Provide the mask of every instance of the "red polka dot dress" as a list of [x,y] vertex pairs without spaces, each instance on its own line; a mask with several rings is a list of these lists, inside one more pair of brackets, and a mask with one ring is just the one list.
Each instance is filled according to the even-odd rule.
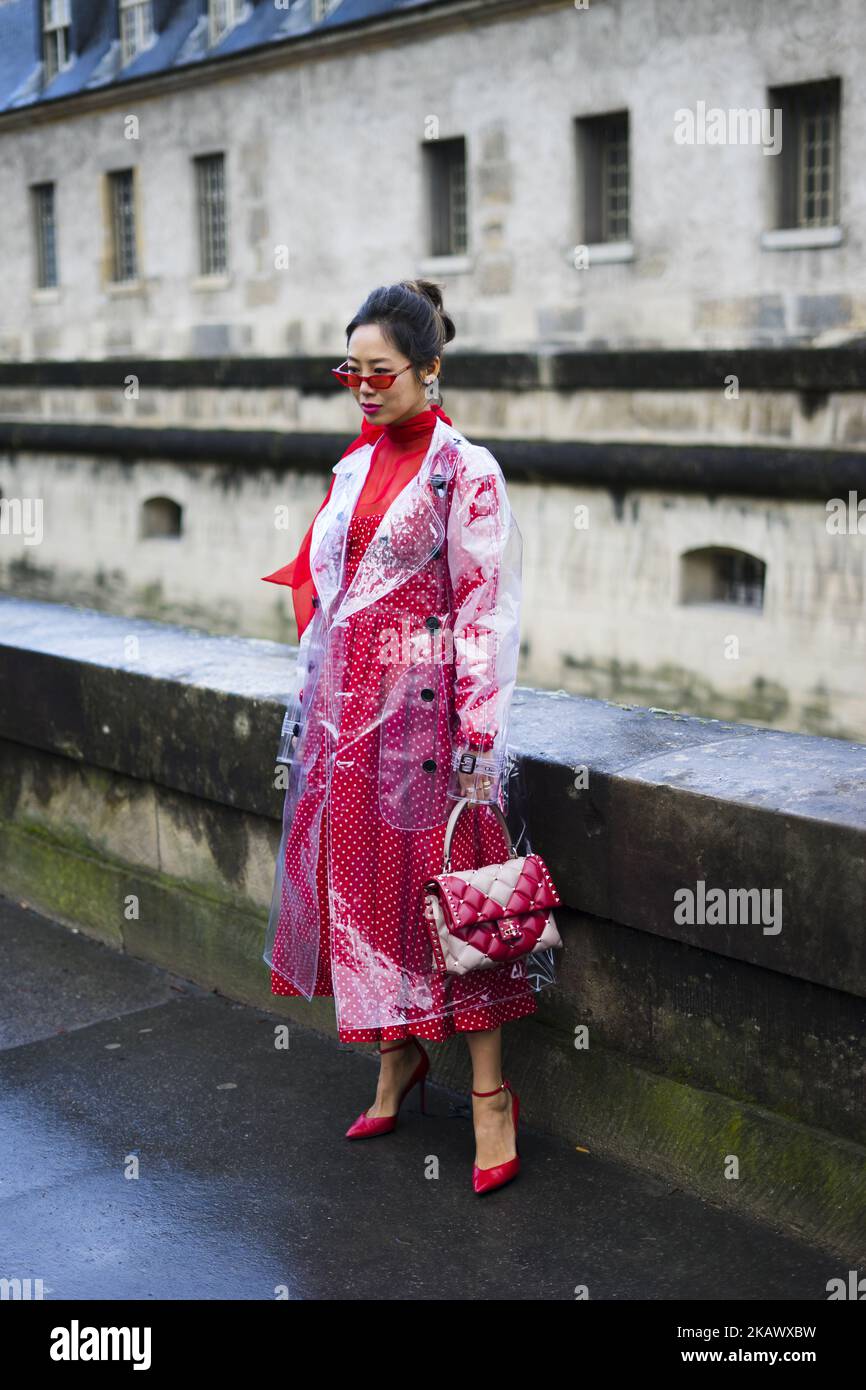
[[[320,915],[319,954],[314,996],[334,996],[333,961],[353,960],[356,943],[342,940],[329,912],[328,855],[333,854],[332,878],[345,883],[358,856],[377,866],[362,904],[355,930],[361,932],[372,959],[405,951],[406,925],[400,916],[411,903],[410,933],[417,930],[419,943],[427,943],[423,882],[442,869],[446,824],[420,829],[398,829],[383,817],[375,794],[382,728],[378,723],[353,743],[353,766],[341,771],[338,794],[333,790],[323,806],[316,880]],[[478,971],[465,976],[429,977],[433,1004],[424,1013],[438,1015],[376,1028],[337,1026],[341,1042],[389,1041],[411,1036],[438,1042],[457,1032],[487,1030],[537,1012],[536,997],[527,977],[515,978],[510,967],[506,965],[483,971],[483,1003],[480,998]],[[464,808],[457,821],[451,841],[451,869],[473,869],[508,857],[508,844],[494,811],[483,806]],[[385,512],[376,510],[377,483],[369,478],[347,529],[345,582],[349,583]],[[376,679],[364,664],[376,660],[377,643],[364,625],[382,622],[368,607],[349,616],[353,683]],[[425,611],[424,577],[420,573],[401,587],[401,599],[411,611]],[[297,996],[302,992],[271,968],[271,990],[274,995]],[[339,993],[351,990],[352,970],[339,970]],[[425,452],[429,436],[412,444],[416,469]],[[286,842],[285,872],[292,873],[292,833]],[[412,463],[404,446],[402,466],[411,473]],[[347,1016],[351,1017],[353,1000],[347,999]]]
[[[382,884],[400,883],[399,899],[406,899],[406,877],[417,886],[417,931],[425,936],[423,883],[433,874],[441,872],[445,838],[445,824],[422,830],[401,830],[389,825],[370,798],[370,787],[376,783],[369,768],[378,764],[378,725],[356,748],[356,759],[363,755],[372,762],[353,778],[354,796],[347,781],[338,811],[326,802],[322,814],[316,885],[321,916],[320,951],[314,995],[334,995],[330,959],[335,947],[328,910],[328,850],[344,857],[342,869],[350,870],[350,856],[357,852],[353,828],[364,826],[364,855],[374,856],[379,868],[377,891],[371,892],[369,929],[375,945],[387,953],[399,934]],[[438,990],[442,1017],[380,1029],[338,1029],[341,1042],[372,1042],[414,1036],[440,1043],[452,1034],[490,1028],[535,1013],[538,1006],[528,980],[514,981],[508,965],[484,971],[488,1005],[460,1007],[460,995],[477,996],[478,985],[471,975],[431,984],[435,999]],[[452,838],[452,869],[474,869],[506,858],[509,848],[494,812],[481,807],[461,811]],[[345,561],[350,579],[381,520],[381,513],[350,519]],[[271,969],[271,994],[297,995],[301,992]],[[360,641],[356,648],[373,651],[373,646]],[[292,849],[291,839],[286,847],[286,860]],[[363,670],[355,674],[363,681]],[[328,825],[329,815],[337,818]]]

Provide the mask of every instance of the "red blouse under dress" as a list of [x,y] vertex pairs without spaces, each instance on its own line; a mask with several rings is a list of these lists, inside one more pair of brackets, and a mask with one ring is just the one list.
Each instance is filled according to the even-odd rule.
[[[389,883],[413,883],[418,907],[417,930],[425,934],[423,882],[442,868],[446,825],[419,830],[394,829],[381,815],[374,793],[379,729],[366,742],[366,761],[339,807],[323,806],[317,879],[321,923],[319,963],[314,991],[315,996],[332,996],[331,957],[331,923],[329,918],[327,856],[329,839],[335,856],[352,854],[353,832],[360,822],[368,828],[368,853],[381,868],[369,906],[368,930],[375,948],[388,953],[389,935],[396,939],[401,927],[395,920],[397,896],[389,903]],[[338,1028],[341,1042],[390,1041],[411,1035],[438,1042],[457,1032],[486,1030],[538,1011],[535,995],[527,978],[517,988],[508,966],[484,971],[488,1002],[481,1006],[460,1008],[461,995],[477,995],[477,981],[459,976],[432,980],[434,998],[443,1001],[440,1017],[423,1022],[370,1029]],[[426,411],[400,426],[385,426],[379,437],[365,483],[349,523],[346,551],[346,584],[350,581],[391,500],[421,466],[436,419],[432,411]],[[458,870],[478,867],[507,858],[508,846],[496,816],[489,809],[468,807],[460,814],[452,838],[452,868]],[[273,995],[296,996],[301,992],[271,969],[271,991]],[[363,683],[367,678],[365,671],[353,670],[353,676]],[[351,871],[351,865],[344,862],[343,871]]]

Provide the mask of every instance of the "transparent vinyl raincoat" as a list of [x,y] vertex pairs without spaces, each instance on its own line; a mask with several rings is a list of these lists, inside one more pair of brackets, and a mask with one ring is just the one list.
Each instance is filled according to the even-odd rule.
[[[424,921],[422,881],[441,871],[445,824],[461,792],[459,770],[490,776],[488,797],[505,809],[503,790],[509,711],[519,652],[522,539],[510,507],[500,466],[488,449],[472,444],[439,417],[418,472],[388,506],[351,579],[345,582],[347,529],[370,466],[373,445],[365,443],[335,463],[331,495],[314,522],[308,560],[316,591],[314,612],[300,639],[278,759],[288,767],[283,823],[263,959],[305,998],[312,999],[326,929],[338,1026],[342,1029],[387,1029],[443,1018],[452,1008],[455,988],[463,1010],[518,997],[553,981],[551,962],[533,958],[455,978],[438,973]],[[398,834],[400,869],[377,863],[377,816]],[[316,878],[324,827],[327,849],[327,903],[324,913]],[[466,806],[459,817],[498,817],[483,804]]]

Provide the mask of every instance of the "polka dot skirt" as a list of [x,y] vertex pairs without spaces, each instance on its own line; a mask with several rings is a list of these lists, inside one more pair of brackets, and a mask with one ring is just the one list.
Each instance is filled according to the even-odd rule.
[[[417,933],[426,941],[427,928],[423,918],[423,882],[442,867],[446,824],[422,830],[398,830],[383,819],[373,793],[377,781],[369,772],[378,763],[379,726],[365,736],[366,773],[343,783],[346,795],[339,805],[333,793],[323,808],[317,869],[317,887],[321,924],[319,957],[314,996],[333,996],[332,961],[341,944],[334,941],[328,906],[328,848],[341,861],[333,866],[342,873],[351,874],[353,857],[360,853],[377,863],[378,890],[370,905],[370,920],[365,930],[376,949],[383,951],[403,934],[398,902],[417,901]],[[484,971],[485,1003],[479,1003],[477,971],[466,977],[431,978],[431,989],[440,1017],[378,1028],[337,1028],[341,1042],[395,1041],[410,1035],[439,1042],[455,1033],[491,1029],[538,1011],[535,995],[527,978],[513,979],[508,965]],[[460,814],[452,837],[451,858],[453,870],[475,868],[507,858],[508,844],[497,818],[490,809],[469,807]],[[351,578],[381,519],[381,513],[351,518],[347,542],[347,583]],[[422,571],[405,585],[405,603],[412,612],[431,611]],[[271,990],[273,995],[296,996],[301,992],[272,969]],[[376,651],[371,643],[358,641],[357,652]],[[359,664],[353,667],[353,678],[363,682],[364,673]],[[389,896],[388,884],[400,884],[400,890]],[[359,826],[362,830],[363,848],[358,845]],[[365,609],[354,616],[362,620]],[[286,850],[288,866],[291,840]]]

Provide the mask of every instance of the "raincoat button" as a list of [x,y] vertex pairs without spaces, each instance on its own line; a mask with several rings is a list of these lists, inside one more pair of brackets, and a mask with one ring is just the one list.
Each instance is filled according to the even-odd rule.
[[434,693],[433,689],[429,688],[425,688],[420,691],[422,700],[431,701],[434,697]]
[[436,770],[437,764],[435,759],[431,758],[428,758],[423,761],[422,766],[425,771],[431,772]]
[[320,602],[318,597],[313,597],[311,601],[313,607],[318,607]]
[[440,627],[440,620],[434,615],[430,615],[425,620],[425,624],[431,631]]

